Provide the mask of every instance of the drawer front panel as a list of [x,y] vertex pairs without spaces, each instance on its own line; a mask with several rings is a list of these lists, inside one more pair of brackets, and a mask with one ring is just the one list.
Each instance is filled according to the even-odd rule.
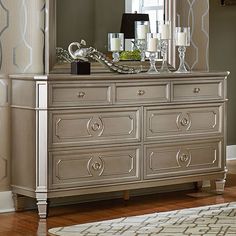
[[223,104],[218,104],[216,105],[212,105],[200,107],[187,107],[180,108],[164,109],[160,107],[149,107],[145,108],[145,134],[145,141],[155,139],[172,137],[182,135],[199,135],[220,134],[222,133],[223,111]]
[[111,102],[111,85],[97,85],[69,84],[53,84],[51,85],[50,86],[50,105],[53,106],[62,106],[91,105],[110,104]]
[[75,151],[66,151],[50,152],[50,169],[49,173],[53,173],[50,177],[50,189],[74,187],[87,186],[96,186],[99,184],[108,184],[139,180],[140,176],[139,166],[140,164],[140,148],[136,146],[133,146],[126,148],[94,149]]
[[86,110],[60,111],[61,112],[52,111],[50,114],[50,120],[52,128],[50,134],[50,141],[52,146],[73,145],[81,145],[94,143],[98,142],[99,144],[103,142],[106,143],[122,141],[122,142],[129,141],[140,141],[140,112],[139,108],[122,108],[124,109],[94,110]]
[[185,83],[177,82],[173,82],[173,89],[172,100],[175,101],[187,101],[198,100],[219,99],[223,99],[223,82],[221,81],[214,81],[210,82],[203,82],[201,83],[197,82]]
[[194,143],[194,142],[190,144],[186,143],[175,144],[159,145],[147,145],[144,150],[145,154],[145,159],[144,178],[147,179],[170,176],[186,175],[190,174],[203,173],[209,171],[215,171],[219,170],[223,168],[222,157],[222,142],[218,141],[212,142],[207,140],[204,142]]
[[117,84],[116,87],[116,102],[119,103],[137,103],[144,102],[142,103],[149,102],[166,102],[170,101],[170,87],[168,83],[159,83],[157,84]]

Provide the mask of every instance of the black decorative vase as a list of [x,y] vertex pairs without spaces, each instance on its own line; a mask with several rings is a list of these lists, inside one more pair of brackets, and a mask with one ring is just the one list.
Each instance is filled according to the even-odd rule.
[[76,61],[78,62],[72,62],[71,65],[71,74],[82,75],[89,75],[91,70],[90,62],[80,61]]

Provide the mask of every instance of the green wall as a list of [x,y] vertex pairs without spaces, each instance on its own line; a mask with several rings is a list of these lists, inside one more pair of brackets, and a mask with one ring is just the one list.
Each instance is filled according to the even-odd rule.
[[228,105],[228,112],[227,116],[228,124],[228,138],[227,145],[236,145],[236,5],[232,6],[226,6],[224,7],[220,6],[220,1],[210,0],[210,21],[209,19],[210,27],[209,26],[210,33],[210,44],[209,55],[210,69],[212,70],[223,71],[227,70],[231,72],[231,73],[228,79],[228,96],[229,100]]

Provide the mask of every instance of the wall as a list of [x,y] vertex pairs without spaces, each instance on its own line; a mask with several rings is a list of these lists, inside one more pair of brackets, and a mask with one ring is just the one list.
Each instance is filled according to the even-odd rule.
[[228,145],[236,145],[236,82],[236,28],[235,24],[236,16],[236,5],[232,6],[226,6],[224,7],[220,6],[220,2],[212,0],[210,3],[210,66],[211,70],[227,70],[231,72],[228,81],[228,96],[229,100],[228,105]]
[[[189,70],[209,70],[209,64],[208,62],[209,58],[209,0],[177,0],[176,5],[177,17],[176,22],[176,26],[189,26],[191,31],[191,47],[188,47],[186,53],[186,59]],[[178,61],[177,64],[178,66]]]
[[[45,0],[0,0],[0,74],[27,73],[44,73],[44,15]],[[9,107],[7,101],[5,101],[7,92],[9,86],[7,78],[3,79],[0,75],[0,131],[1,135],[0,142],[0,191],[8,189],[10,184],[10,150],[9,140],[10,132],[9,122],[10,120]]]

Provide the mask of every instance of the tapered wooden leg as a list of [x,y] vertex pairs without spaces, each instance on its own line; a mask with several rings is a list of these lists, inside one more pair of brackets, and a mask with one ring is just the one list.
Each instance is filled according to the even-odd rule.
[[130,197],[129,190],[125,190],[123,193],[123,199],[127,201],[128,199],[129,201]]
[[194,184],[195,190],[200,191],[202,190],[203,182],[201,181],[197,181],[199,182],[194,182]]
[[12,196],[14,204],[15,211],[22,211],[22,207],[19,205],[21,205],[19,199],[21,195],[14,193],[13,192]]

